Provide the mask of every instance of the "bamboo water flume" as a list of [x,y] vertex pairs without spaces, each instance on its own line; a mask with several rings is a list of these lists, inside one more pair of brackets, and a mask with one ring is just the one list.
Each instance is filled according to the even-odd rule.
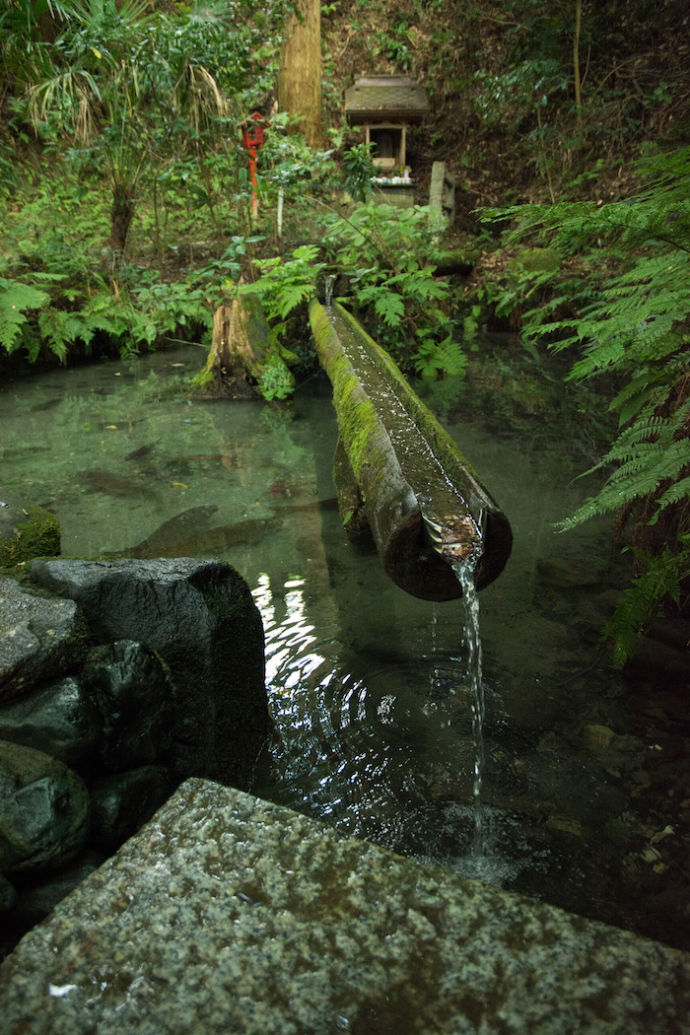
[[385,570],[394,583],[417,598],[440,601],[460,598],[462,589],[453,564],[472,559],[476,586],[483,589],[501,573],[510,554],[512,535],[509,522],[444,429],[410,387],[393,360],[366,333],[359,323],[339,304],[326,308],[314,299],[310,307],[310,320],[320,361],[331,381],[339,431],[333,474],[344,526],[352,537],[372,535]]

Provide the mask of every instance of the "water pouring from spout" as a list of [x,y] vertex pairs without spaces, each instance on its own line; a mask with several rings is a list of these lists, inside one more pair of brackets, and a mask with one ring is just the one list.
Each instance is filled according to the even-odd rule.
[[326,307],[330,307],[332,303],[333,288],[336,280],[337,279],[336,274],[327,274],[325,278],[324,295],[324,302]]

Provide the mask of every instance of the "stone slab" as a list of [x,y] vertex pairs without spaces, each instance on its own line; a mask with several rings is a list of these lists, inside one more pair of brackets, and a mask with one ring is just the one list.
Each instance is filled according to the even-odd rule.
[[353,1032],[358,1033],[573,1033],[619,1032],[628,1035],[690,1031],[690,955],[528,899],[458,877],[439,868],[403,859],[369,844],[346,839],[318,822],[232,789],[197,779],[187,781],[140,832],[57,907],[50,919],[29,933],[0,969],[1,1032],[11,1035],[214,1033],[253,1035]]

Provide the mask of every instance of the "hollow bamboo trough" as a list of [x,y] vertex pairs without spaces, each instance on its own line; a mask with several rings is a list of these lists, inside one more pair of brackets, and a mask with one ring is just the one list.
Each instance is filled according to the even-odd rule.
[[503,569],[511,551],[512,533],[508,520],[441,425],[414,392],[396,365],[341,305],[325,307],[315,299],[310,305],[310,321],[320,361],[331,382],[339,432],[333,472],[344,526],[354,536],[366,527],[370,530],[386,573],[403,590],[418,598],[441,601],[459,597],[462,591],[453,566],[468,559],[475,564],[475,583],[480,589],[495,579]]

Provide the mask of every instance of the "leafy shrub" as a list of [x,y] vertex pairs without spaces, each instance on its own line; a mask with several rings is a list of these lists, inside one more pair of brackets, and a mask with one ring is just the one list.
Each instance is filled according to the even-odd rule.
[[378,342],[388,349],[404,371],[428,376],[461,373],[464,367],[459,346],[452,341],[456,330],[449,314],[449,288],[445,281],[435,276],[436,242],[443,226],[441,214],[429,207],[416,207],[402,210],[371,202],[357,206],[349,217],[331,217],[324,245],[330,258],[348,277],[352,291],[351,303]]

